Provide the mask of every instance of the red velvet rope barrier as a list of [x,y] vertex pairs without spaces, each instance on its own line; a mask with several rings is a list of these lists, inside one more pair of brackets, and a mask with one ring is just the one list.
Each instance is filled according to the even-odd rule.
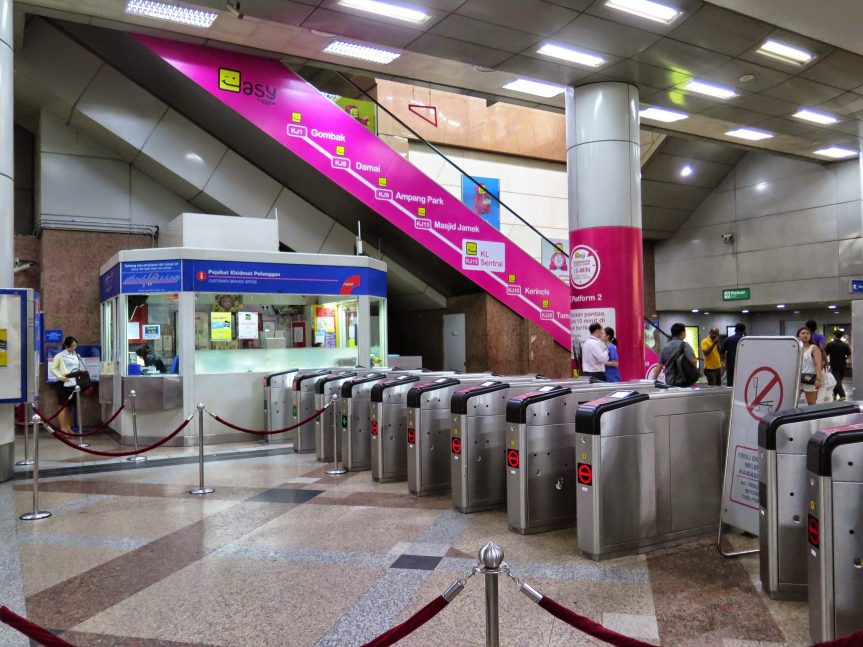
[[[37,414],[42,418],[43,422],[49,422],[53,420],[63,411],[70,405],[74,393],[67,398],[67,399],[55,412],[52,416],[48,417],[40,413]],[[38,412],[35,406],[33,408],[34,412]]]
[[439,613],[443,608],[447,606],[448,602],[443,596],[438,596],[412,616],[401,624],[395,626],[371,641],[362,646],[365,647],[387,647],[392,645],[417,629],[427,622]]
[[620,647],[655,647],[654,645],[632,638],[623,635],[606,628],[600,624],[573,612],[547,597],[543,596],[537,604],[541,607],[559,619],[579,630],[607,643]]
[[53,424],[51,427],[54,432],[70,438],[77,438],[95,435],[105,430],[117,417],[121,413],[125,407],[124,403],[113,415],[98,428],[85,433],[81,433],[77,434],[73,433],[67,433],[61,430],[53,428]]
[[89,454],[108,457],[124,457],[144,453],[167,443],[177,435],[189,424],[191,417],[189,417],[175,430],[171,434],[152,444],[137,450],[133,450],[122,452],[106,452],[82,447],[55,432],[52,434],[56,439],[70,447]]
[[307,418],[293,425],[280,429],[269,431],[254,430],[242,427],[235,424],[231,423],[212,413],[208,412],[218,422],[228,427],[244,433],[268,436],[286,432],[297,428],[319,417],[329,406],[330,406],[329,404],[319,410]]
[[74,645],[60,638],[49,631],[31,622],[25,618],[16,614],[4,606],[0,606],[0,621],[33,640],[46,647],[75,647]]
[[822,642],[815,645],[812,647],[859,647],[863,646],[863,630],[829,641]]

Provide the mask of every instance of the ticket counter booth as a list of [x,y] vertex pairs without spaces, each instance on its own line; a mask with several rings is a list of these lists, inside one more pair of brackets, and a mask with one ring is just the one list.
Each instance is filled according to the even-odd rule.
[[[182,214],[162,236],[162,242],[182,244],[170,247],[121,251],[102,266],[100,291],[103,362],[100,390],[103,418],[115,411],[135,389],[139,439],[142,445],[162,437],[177,427],[199,402],[216,414],[236,424],[255,429],[266,429],[262,384],[267,375],[290,368],[311,368],[323,366],[384,366],[386,361],[386,265],[369,257],[288,253],[260,248],[278,243],[277,223],[273,220]],[[246,441],[250,436],[228,429],[205,415],[206,443]],[[128,405],[113,425],[123,444],[131,444],[131,414]],[[197,444],[197,425],[192,425],[177,444]],[[229,241],[232,249],[215,247]]]

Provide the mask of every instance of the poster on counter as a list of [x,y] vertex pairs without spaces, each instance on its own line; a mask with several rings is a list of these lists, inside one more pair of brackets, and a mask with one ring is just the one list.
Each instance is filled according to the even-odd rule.
[[258,312],[250,312],[242,311],[237,313],[237,327],[239,339],[258,339],[259,335],[258,318]]
[[500,189],[500,179],[477,177],[473,178],[479,185],[466,176],[462,175],[462,202],[474,213],[496,229],[500,231],[500,207],[499,203]]
[[210,341],[232,341],[232,314],[224,312],[210,312]]
[[157,340],[161,338],[161,324],[144,324],[142,327],[142,338],[146,340]]

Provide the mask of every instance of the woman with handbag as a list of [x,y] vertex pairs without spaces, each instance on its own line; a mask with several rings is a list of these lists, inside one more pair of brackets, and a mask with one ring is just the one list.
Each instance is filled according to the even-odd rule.
[[808,405],[816,404],[818,392],[822,382],[822,353],[812,341],[812,332],[805,326],[797,330],[797,337],[803,344],[803,355],[800,380],[800,394],[804,395]]
[[[74,392],[75,386],[79,384],[75,374],[83,369],[83,363],[77,352],[77,341],[74,337],[68,336],[63,340],[63,350],[53,357],[51,368],[51,373],[57,380],[57,392],[59,405],[63,406]],[[59,428],[66,433],[72,433],[71,422],[71,406],[62,410],[59,414]]]

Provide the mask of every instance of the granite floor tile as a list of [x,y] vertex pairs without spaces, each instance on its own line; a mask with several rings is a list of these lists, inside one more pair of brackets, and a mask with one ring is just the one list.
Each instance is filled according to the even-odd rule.
[[[345,490],[330,490],[324,492],[320,501],[313,501],[313,503],[323,503],[335,505],[358,506],[367,506],[381,508],[402,508],[416,510],[443,510],[448,509],[452,506],[450,498],[436,497],[416,497],[409,494],[402,494],[380,493]],[[320,483],[316,483],[313,487],[317,489]]]
[[[169,484],[161,483],[157,484],[98,479],[51,481],[40,485],[40,494],[53,492],[74,493],[86,495],[103,495],[141,497],[163,497],[188,498],[190,489],[197,486],[197,472],[193,478],[189,478],[182,484]],[[220,486],[208,499],[241,500],[246,499],[261,492],[261,488],[249,488]],[[18,485],[15,489],[30,490],[28,486]],[[212,484],[207,480],[206,485]]]
[[73,631],[63,632],[62,638],[78,647],[219,647],[215,645],[196,642],[192,643],[129,637],[130,636],[116,636]]
[[90,570],[129,551],[116,549],[71,547],[59,545],[35,544],[21,544],[19,548],[23,570],[26,595],[30,596]]
[[282,503],[294,503],[298,504],[307,502],[323,492],[319,490],[284,488],[273,488],[259,493],[247,500],[251,502]]
[[431,556],[402,554],[391,564],[391,568],[400,569],[423,570],[431,571],[435,569],[441,560],[441,557],[435,557]]
[[[18,615],[25,615],[25,593],[21,562],[17,539],[17,516],[15,496],[11,483],[0,484],[0,601]],[[27,647],[29,643],[25,638],[10,628],[0,624],[0,645],[7,647]]]
[[602,624],[607,628],[627,636],[658,644],[659,640],[659,634],[655,614],[646,615],[605,612],[602,617]]

